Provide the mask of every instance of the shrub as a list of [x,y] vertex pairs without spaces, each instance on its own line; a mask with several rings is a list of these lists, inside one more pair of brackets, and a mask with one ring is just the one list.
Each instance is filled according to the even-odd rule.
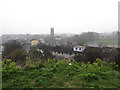
[[102,49],[100,48],[90,47],[88,47],[86,48],[84,53],[86,57],[87,57],[91,64],[92,63],[97,59],[95,58],[99,58],[102,59],[103,57],[102,53]]
[[22,48],[21,42],[20,44],[19,42],[15,40],[11,40],[5,43],[3,43],[4,49],[3,53],[1,54],[4,56],[9,56],[9,54],[10,54],[14,51],[19,48]]
[[26,53],[24,49],[19,49],[21,48],[17,49],[8,56],[15,62],[21,62],[21,63],[25,62],[27,54],[26,56]]
[[[11,60],[7,60],[3,62],[3,68],[5,67],[7,71],[3,71],[3,87],[24,87],[39,87],[43,88],[45,87],[47,88],[52,87],[56,88],[55,87],[61,88],[62,87],[70,88],[68,87],[75,88],[79,88],[83,87],[92,88],[101,88],[119,87],[119,81],[120,77],[118,75],[119,73],[112,69],[115,67],[115,63],[108,63],[97,58],[95,62],[91,64],[90,62],[84,63],[85,62],[80,63],[75,61],[68,62],[64,60],[61,60],[57,61],[53,59],[49,59],[43,63],[41,65],[41,62],[37,62],[29,65],[25,68],[18,70],[12,62]],[[12,72],[11,70],[12,68]]]
[[6,61],[2,61],[2,67],[3,79],[10,77],[10,75],[16,72],[17,71],[16,64],[14,62],[13,63],[11,59],[7,59]]
[[86,56],[82,54],[78,54],[74,56],[75,61],[79,62],[83,62],[82,61],[86,63],[88,60]]
[[97,75],[92,73],[88,73],[86,74],[82,74],[80,75],[81,79],[88,82],[92,82],[98,80],[99,79]]

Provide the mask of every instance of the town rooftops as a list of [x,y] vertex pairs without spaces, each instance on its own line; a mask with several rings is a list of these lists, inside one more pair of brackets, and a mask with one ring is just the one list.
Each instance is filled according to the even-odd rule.
[[77,48],[82,48],[86,46],[73,46]]

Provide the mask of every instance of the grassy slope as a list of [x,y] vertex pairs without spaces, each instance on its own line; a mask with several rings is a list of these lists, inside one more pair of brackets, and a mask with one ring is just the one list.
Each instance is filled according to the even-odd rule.
[[93,64],[87,63],[89,64],[80,63],[73,61],[70,63],[67,62],[63,60],[57,61],[52,60],[48,60],[48,61],[43,64],[44,63],[37,63],[34,65],[30,65],[26,67],[21,69],[16,69],[18,70],[13,73],[9,74],[8,77],[6,76],[3,77],[3,88],[9,88],[13,87],[26,88],[32,87],[45,88],[109,88],[120,87],[120,77],[115,71],[114,73],[113,66],[114,66],[113,64],[109,64],[105,62],[99,61]]

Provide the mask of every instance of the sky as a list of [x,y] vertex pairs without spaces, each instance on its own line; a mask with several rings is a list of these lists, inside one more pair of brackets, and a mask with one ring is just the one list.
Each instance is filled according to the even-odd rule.
[[120,0],[1,0],[0,3],[0,13],[1,11],[0,18],[0,34],[24,34],[28,33],[33,34],[46,34],[50,33],[50,27],[54,27],[55,33],[71,33],[78,34],[82,32],[86,32],[91,31],[102,33],[103,32],[108,32],[117,31],[118,29],[118,1],[120,1]]

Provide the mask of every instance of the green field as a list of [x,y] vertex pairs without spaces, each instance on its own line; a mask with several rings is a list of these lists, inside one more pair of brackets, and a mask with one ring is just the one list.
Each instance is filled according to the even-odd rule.
[[92,64],[89,63],[89,62],[85,64],[86,63],[80,63],[73,60],[74,61],[69,62],[65,60],[58,60],[60,61],[52,60],[48,59],[46,62],[42,63],[37,61],[37,62],[30,64],[30,63],[25,66],[21,68],[20,67],[16,67],[15,63],[8,59],[6,62],[2,62],[3,66],[2,70],[3,76],[3,88],[120,88],[120,76],[118,71],[116,70],[119,70],[118,66],[114,63],[109,63],[102,61],[99,59],[98,59]]
[[105,45],[118,45],[118,39],[102,39],[98,41]]

